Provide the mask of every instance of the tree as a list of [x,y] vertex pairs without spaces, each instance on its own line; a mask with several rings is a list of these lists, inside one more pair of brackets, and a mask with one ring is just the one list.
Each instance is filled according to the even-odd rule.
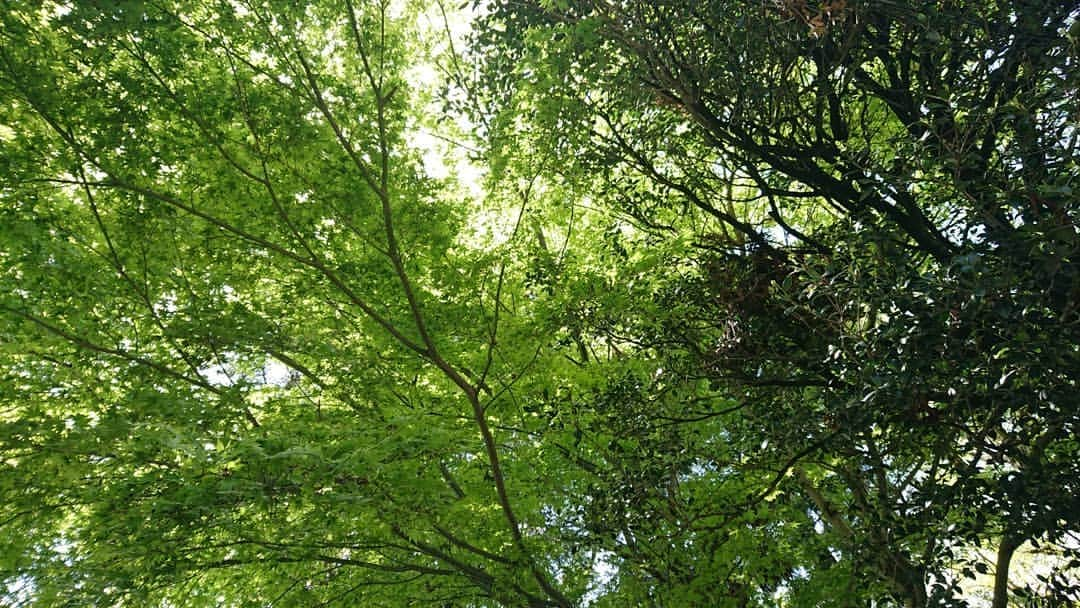
[[522,285],[506,246],[485,249],[460,230],[470,210],[453,198],[453,185],[428,177],[410,140],[425,123],[423,96],[405,78],[421,52],[416,9],[396,3],[343,1],[299,5],[290,2],[8,3],[3,13],[0,83],[3,131],[3,322],[2,531],[5,600],[40,605],[351,605],[359,593],[370,605],[491,605],[570,606],[582,595],[588,559],[549,538],[544,508],[560,500],[560,471],[530,464],[543,459],[543,448],[518,429],[513,396],[545,356],[517,335]]
[[[1076,105],[1077,7],[1052,1],[913,3],[492,2],[481,5],[470,46],[434,48],[425,22],[441,37],[454,28],[446,7],[373,0],[54,3],[9,1],[0,15],[0,337],[0,598],[16,605],[306,606],[317,605],[571,606],[964,605],[964,580],[991,575],[995,607],[1023,593],[1066,602],[1076,597],[1077,429]],[[487,166],[482,200],[430,170],[417,139],[464,116],[475,159]],[[1014,553],[1047,546],[1062,568],[1036,587],[1009,575]],[[425,65],[444,72],[443,110],[409,78]]]
[[[607,318],[592,323],[586,333],[598,339],[629,335],[667,359],[664,378],[635,385],[645,433],[675,415],[653,405],[675,383],[707,383],[741,400],[741,407],[693,412],[682,399],[670,404],[693,429],[705,418],[725,420],[716,432],[735,453],[699,453],[697,463],[719,477],[709,488],[724,513],[765,506],[763,521],[798,527],[802,508],[817,521],[818,556],[791,559],[779,542],[763,554],[780,566],[752,576],[735,567],[736,589],[712,589],[741,606],[782,584],[795,591],[835,584],[836,574],[872,583],[832,602],[888,597],[909,606],[961,601],[960,578],[994,571],[994,606],[1008,603],[1010,557],[1024,542],[1057,544],[1066,561],[1074,559],[1077,402],[1076,216],[1077,6],[1059,2],[862,3],[594,2],[492,2],[476,40],[485,67],[474,77],[505,109],[489,130],[494,152],[513,157],[527,138],[538,156],[563,158],[565,180],[591,175],[592,190],[657,239],[693,234],[699,251],[681,262],[697,270],[676,274],[657,298],[674,313],[659,326],[645,315],[614,327]],[[675,576],[645,568],[620,570],[620,585],[668,590],[691,583],[716,547],[716,522],[704,518],[699,495],[665,497],[695,515],[658,541],[672,551],[697,550]],[[655,547],[642,547],[623,532],[610,543],[629,563],[654,564]],[[995,563],[965,563],[965,546],[996,545]],[[745,519],[721,523],[723,545],[734,545]],[[1076,580],[1065,578],[1054,591],[1066,597],[1076,593]],[[728,482],[744,489],[717,493]],[[634,484],[629,472],[616,483]]]

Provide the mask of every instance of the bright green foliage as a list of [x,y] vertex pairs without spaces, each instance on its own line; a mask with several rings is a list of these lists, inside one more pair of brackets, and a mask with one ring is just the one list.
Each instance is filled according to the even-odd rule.
[[481,252],[460,231],[470,210],[425,173],[410,140],[424,117],[405,78],[418,50],[415,9],[397,4],[200,2],[120,3],[106,5],[19,3],[4,10],[0,120],[4,125],[2,352],[2,566],[7,593],[41,605],[354,605],[404,605],[419,601],[569,605],[586,583],[567,576],[560,592],[553,584],[557,568],[589,572],[589,556],[572,557],[547,531],[544,507],[562,500],[561,470],[533,465],[543,453],[514,397],[519,385],[532,392],[546,355],[519,320],[525,288],[505,245]]
[[[386,1],[165,0],[157,2],[6,2],[0,22],[0,603],[31,606],[745,606],[964,605],[969,581],[990,574],[995,608],[1020,595],[1076,598],[1076,563],[1080,330],[1076,217],[1077,8],[1054,1],[978,2],[494,2],[481,4],[470,48],[434,49],[430,30],[452,30],[450,7]],[[459,121],[488,171],[479,185],[431,175],[420,134]],[[1041,583],[1009,574],[1012,554],[1039,543],[1063,570]],[[445,73],[444,115],[414,74],[433,62]]]

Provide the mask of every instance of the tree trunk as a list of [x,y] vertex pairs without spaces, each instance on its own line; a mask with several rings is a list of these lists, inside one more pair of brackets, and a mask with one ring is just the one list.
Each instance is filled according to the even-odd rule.
[[1020,540],[1012,536],[1005,535],[1002,540],[999,547],[995,569],[995,577],[993,597],[991,608],[1007,608],[1009,591],[1008,585],[1009,571],[1011,560],[1016,549],[1022,544]]

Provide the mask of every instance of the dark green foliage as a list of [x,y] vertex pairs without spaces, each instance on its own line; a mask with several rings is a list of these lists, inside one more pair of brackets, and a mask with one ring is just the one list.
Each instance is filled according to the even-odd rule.
[[[1080,362],[1077,206],[1077,5],[1058,2],[964,3],[643,2],[583,3],[492,3],[477,38],[493,93],[510,99],[505,112],[532,117],[536,155],[559,154],[562,146],[581,149],[563,175],[590,174],[594,190],[658,238],[692,234],[698,249],[687,261],[697,272],[664,280],[669,315],[658,321],[644,316],[631,333],[689,383],[705,383],[742,403],[735,413],[708,419],[729,450],[714,466],[741,476],[745,488],[728,495],[721,479],[710,485],[710,499],[733,511],[780,491],[801,495],[825,526],[815,535],[832,548],[832,559],[788,562],[781,575],[794,602],[810,589],[799,581],[827,574],[836,560],[862,585],[846,592],[851,602],[888,595],[909,606],[962,601],[952,581],[974,546],[1002,547],[993,569],[999,578],[993,604],[1005,606],[1011,552],[1027,541],[1050,542],[1064,561],[1075,542],[1078,404],[1076,393]],[[625,590],[668,584],[663,572],[623,571]],[[639,388],[638,400],[651,403],[672,390],[668,380]],[[645,561],[652,552],[621,538],[612,545]],[[696,565],[717,549],[702,540],[694,546]],[[497,146],[530,135],[512,130],[492,137]],[[759,594],[775,587],[766,573],[749,583]],[[1074,598],[1077,580],[1066,577],[1055,593]],[[802,517],[776,508],[769,520],[794,523]],[[702,419],[685,415],[682,425],[700,432]],[[679,462],[683,448],[672,449],[666,461]],[[650,470],[639,464],[623,483]],[[773,471],[753,482],[751,471]],[[666,415],[652,408],[653,424]]]

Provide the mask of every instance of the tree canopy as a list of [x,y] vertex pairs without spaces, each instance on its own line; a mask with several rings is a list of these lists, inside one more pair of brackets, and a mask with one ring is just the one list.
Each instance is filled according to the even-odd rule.
[[7,0],[0,15],[0,601],[2,606],[966,606],[1080,602],[1080,235],[1079,231],[1080,5],[1056,0],[885,1],[482,0],[459,7],[399,0],[123,0],[89,3]]

